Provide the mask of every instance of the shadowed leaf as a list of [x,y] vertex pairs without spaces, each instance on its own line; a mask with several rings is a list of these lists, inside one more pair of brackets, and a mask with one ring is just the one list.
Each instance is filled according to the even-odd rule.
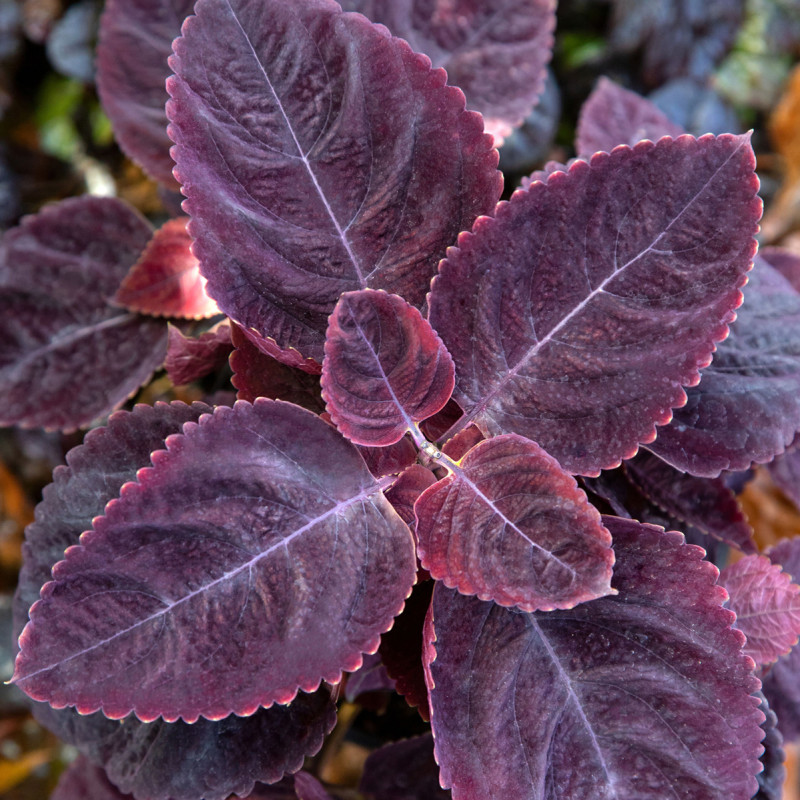
[[164,366],[168,376],[174,385],[178,386],[190,383],[225,365],[233,348],[231,340],[231,329],[229,325],[221,324],[211,331],[206,332],[195,338],[186,336],[177,328],[171,325],[169,329],[169,344]]

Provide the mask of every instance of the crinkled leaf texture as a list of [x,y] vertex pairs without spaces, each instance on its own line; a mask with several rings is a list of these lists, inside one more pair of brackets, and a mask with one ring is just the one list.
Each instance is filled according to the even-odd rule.
[[[82,717],[73,709],[56,710],[43,703],[34,704],[34,715],[40,723],[106,769],[111,781],[138,798],[182,800],[228,796],[231,792],[246,793],[256,781],[276,780],[287,770],[297,769],[306,755],[314,754],[335,722],[335,709],[325,690],[313,695],[300,694],[288,708],[281,706],[260,710],[250,718],[231,716],[217,723],[200,720],[196,724],[154,722],[145,724],[131,715],[120,724],[98,713]],[[138,469],[150,464],[150,452],[162,447],[166,437],[181,430],[183,424],[211,411],[204,403],[138,405],[132,412],[120,411],[110,417],[107,427],[91,430],[83,444],[67,453],[67,465],[56,469],[52,484],[45,489],[43,501],[36,507],[36,521],[27,528],[23,566],[14,603],[14,630],[17,637],[28,620],[28,609],[39,596],[41,585],[50,579],[52,566],[61,559],[66,548],[78,543],[80,534],[91,527],[92,519],[102,513],[106,503],[116,498],[123,483],[134,478]],[[197,761],[196,752],[204,752],[203,760]]]
[[599,512],[592,506],[572,476],[563,471],[558,462],[535,443],[512,433],[489,439],[472,448],[448,476],[426,490],[415,503],[419,560],[434,578],[466,594],[531,611],[564,608],[611,593],[610,581],[614,560],[610,534],[602,524]]
[[758,255],[744,293],[744,301],[727,339],[719,344],[711,364],[703,370],[700,384],[688,390],[687,404],[676,411],[672,422],[660,430],[657,440],[647,447],[678,469],[700,476],[715,477],[723,470],[743,470],[755,463],[767,462],[789,445],[800,427],[800,295],[782,275]]
[[749,555],[723,569],[718,582],[726,589],[730,596],[728,607],[736,613],[736,627],[744,633],[747,640],[743,649],[759,666],[775,661],[782,655],[786,655],[797,642],[800,635],[800,586],[792,582],[791,576],[767,558],[759,555]]
[[483,114],[487,130],[494,135],[498,144],[530,114],[544,86],[547,64],[551,57],[555,19],[555,0],[376,0],[343,0],[344,10],[361,12],[375,22],[386,25],[393,34],[407,40],[413,49],[428,56],[434,67],[444,67],[448,76],[448,83],[463,90],[467,99],[467,107]]
[[419,312],[399,296],[367,289],[342,295],[329,321],[322,375],[322,391],[332,420],[343,434],[357,444],[372,446],[388,446],[398,441],[419,422],[440,411],[450,398],[454,385],[454,368],[452,360],[437,334]]
[[170,380],[177,386],[192,382],[225,365],[233,349],[230,325],[221,324],[195,338],[186,336],[176,327],[170,324],[168,349],[164,366]]
[[200,0],[174,46],[167,110],[178,176],[187,197],[184,206],[193,219],[190,227],[211,297],[237,322],[321,362],[327,320],[341,292],[369,287],[386,289],[421,307],[431,277],[447,246],[481,214],[491,213],[501,189],[496,153],[477,113],[465,112],[463,93],[445,85],[445,72],[430,69],[428,60],[360,15],[342,13],[333,0],[309,0],[301,4],[269,0]]
[[634,92],[628,90],[602,76],[581,109],[576,136],[576,151],[586,157],[597,151],[609,151],[621,144],[633,146],[642,139],[658,140],[664,136],[676,138],[685,132],[682,127],[671,122],[655,104]]
[[108,717],[119,718],[133,711],[141,720],[214,719],[254,713],[260,706],[289,702],[299,690],[310,691],[360,666],[362,653],[376,651],[380,635],[399,613],[415,579],[414,546],[410,532],[385,499],[356,449],[316,415],[287,403],[259,399],[253,405],[240,401],[232,408],[221,407],[167,440],[167,449],[152,455],[153,467],[138,472],[138,483],[127,483],[105,513],[56,567],[22,634],[14,679],[33,699],[46,700],[56,707],[73,705],[84,714],[101,708]]
[[452,787],[454,800],[584,800],[661,800],[671,797],[711,800],[749,800],[756,791],[763,717],[753,693],[760,687],[752,672],[753,662],[741,653],[742,634],[729,626],[734,615],[721,607],[726,592],[715,584],[717,570],[703,559],[702,549],[685,544],[682,535],[628,520],[603,517],[612,534],[617,558],[613,584],[620,594],[580,605],[569,611],[525,613],[461,595],[438,584],[426,626],[426,665],[435,747],[443,785]]
[[474,420],[487,433],[514,432],[536,441],[572,472],[593,475],[635,454],[638,444],[654,440],[657,426],[670,421],[671,409],[686,402],[683,387],[697,382],[699,368],[709,363],[714,342],[725,337],[755,250],[754,236],[761,210],[752,149],[747,136],[706,136],[696,140],[688,136],[595,154],[590,162],[578,161],[499,205],[494,218],[483,218],[450,249],[432,285],[429,318],[457,365],[455,399],[465,411],[465,421]]
[[150,225],[138,212],[118,199],[86,196],[57,203],[26,219],[3,237],[0,257],[0,424],[70,430],[84,426],[112,411],[138,389],[164,361],[167,345],[167,323],[126,312],[108,303],[153,234]]
[[761,759],[764,768],[757,776],[759,790],[752,800],[784,800],[783,788],[787,773],[785,764],[786,758],[786,753],[783,748],[783,738],[777,726],[777,717],[770,707],[766,698],[762,693],[758,693],[761,700],[760,708],[765,715],[765,719],[761,726],[765,733],[762,743],[764,750]]
[[111,121],[116,138],[123,150],[149,174],[168,188],[177,187],[172,172],[174,165],[169,153],[171,142],[166,133],[167,119],[164,106],[168,98],[164,84],[171,72],[167,61],[172,51],[172,41],[180,35],[182,21],[193,10],[193,0],[108,0],[101,18],[97,55],[97,85],[102,104]]
[[114,299],[115,303],[132,311],[157,316],[199,319],[219,315],[219,309],[205,292],[205,280],[200,273],[198,260],[191,253],[191,238],[185,228],[189,218],[183,217],[168,221],[154,233],[144,252],[123,281]]

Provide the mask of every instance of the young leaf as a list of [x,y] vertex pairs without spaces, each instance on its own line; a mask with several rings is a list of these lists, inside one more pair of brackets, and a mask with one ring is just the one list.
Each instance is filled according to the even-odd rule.
[[745,291],[744,301],[727,339],[719,344],[712,363],[703,370],[700,384],[688,390],[687,404],[676,411],[672,422],[660,430],[656,441],[647,448],[678,469],[703,477],[715,477],[724,469],[739,470],[770,460],[791,442],[800,426],[800,296],[779,272],[758,256]]
[[465,594],[476,594],[482,599],[528,611],[566,608],[611,593],[610,579],[614,559],[610,535],[600,520],[600,516],[571,476],[564,472],[555,460],[534,443],[511,433],[479,443],[464,457],[454,472],[425,491],[415,505],[419,559],[432,576]]
[[138,472],[138,483],[128,483],[106,513],[56,567],[21,637],[14,681],[32,697],[59,707],[72,704],[83,714],[102,708],[107,717],[120,718],[133,711],[142,721],[209,718],[252,714],[260,706],[289,702],[299,690],[314,691],[322,680],[337,682],[342,671],[358,668],[363,652],[373,652],[409,594],[415,577],[413,541],[408,529],[392,509],[355,448],[317,416],[290,404],[260,399],[253,405],[239,401],[234,408],[222,407],[167,440],[167,450],[152,455],[154,467]]
[[112,411],[140,387],[164,361],[167,343],[166,322],[148,319],[113,307],[109,300],[150,239],[153,230],[133,208],[116,199],[85,196],[54,204],[5,234],[0,251],[0,424],[70,430],[86,425]]
[[171,219],[155,232],[144,252],[125,278],[114,298],[115,303],[132,311],[157,316],[199,319],[220,314],[215,302],[208,297],[205,291],[205,280],[200,274],[198,261],[191,252],[191,240],[186,229],[187,218]]
[[174,47],[167,109],[178,174],[187,197],[184,206],[193,219],[190,227],[211,297],[237,322],[321,362],[327,320],[341,292],[373,287],[399,294],[417,307],[423,303],[428,282],[447,246],[481,214],[491,213],[501,188],[496,154],[477,114],[465,111],[463,93],[445,85],[445,73],[431,69],[428,60],[359,15],[342,13],[333,0],[310,0],[288,3],[277,0],[199,0]]
[[593,475],[635,454],[638,444],[653,441],[657,426],[669,422],[672,408],[685,402],[683,387],[697,382],[700,368],[709,362],[714,342],[724,338],[755,250],[754,234],[761,209],[749,138],[726,135],[642,143],[573,163],[567,173],[556,172],[500,205],[493,219],[483,218],[450,249],[432,285],[429,318],[455,360],[457,378],[454,398],[465,411],[460,427],[474,421],[487,433],[514,432],[536,441],[572,472]]
[[164,366],[170,380],[177,386],[190,383],[224,366],[233,348],[230,325],[220,324],[212,330],[202,334],[196,338],[184,336],[176,326],[169,325],[169,344]]
[[604,517],[612,533],[617,558],[613,584],[620,594],[579,605],[570,611],[524,613],[461,595],[438,584],[426,627],[426,663],[436,755],[443,785],[452,787],[454,800],[614,798],[618,800],[663,800],[668,797],[749,800],[757,789],[762,715],[752,694],[758,687],[750,659],[741,654],[742,634],[730,628],[733,615],[721,607],[725,591],[714,585],[717,569],[702,560],[702,549],[683,544],[683,536],[632,521]]
[[428,488],[436,483],[437,479],[433,472],[420,464],[412,464],[406,469],[386,492],[386,496],[400,516],[413,529],[416,522],[414,506],[419,496]]
[[167,120],[164,107],[168,98],[165,88],[165,82],[171,71],[168,64],[172,42],[180,34],[182,21],[193,10],[194,0],[108,0],[101,18],[97,54],[97,87],[104,109],[111,121],[116,138],[122,149],[150,175],[168,188],[177,188],[172,172],[174,165],[169,153],[171,142],[166,133]]
[[664,136],[676,138],[685,132],[681,126],[672,123],[655,104],[634,92],[627,90],[605,77],[601,77],[591,94],[582,107],[579,118],[575,145],[578,153],[587,156],[597,151],[609,151],[621,144],[633,146],[642,139],[658,140]]
[[385,447],[398,441],[419,422],[440,411],[450,398],[454,384],[454,368],[452,360],[437,334],[419,312],[398,296],[370,290],[342,294],[329,321],[322,375],[322,391],[332,420],[343,434],[356,444]]
[[531,113],[544,86],[547,63],[551,58],[555,20],[555,4],[554,0],[440,0],[414,0],[400,3],[395,0],[343,0],[343,10],[361,12],[374,22],[385,24],[393,34],[407,40],[414,50],[428,56],[435,68],[445,68],[450,85],[457,86],[465,92],[468,108],[480,112],[484,118],[487,131],[493,134],[498,145]]
[[800,586],[792,582],[792,577],[764,556],[749,555],[723,569],[718,581],[726,589],[730,596],[728,607],[736,613],[736,627],[744,633],[747,640],[743,649],[759,666],[770,663],[787,654],[798,641],[800,634]]

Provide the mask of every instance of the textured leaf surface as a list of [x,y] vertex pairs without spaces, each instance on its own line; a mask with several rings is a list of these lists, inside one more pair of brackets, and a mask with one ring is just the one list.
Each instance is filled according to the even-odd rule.
[[371,472],[377,479],[390,475],[398,475],[415,462],[418,452],[411,438],[407,435],[393,445],[386,447],[373,447],[359,446],[358,449]]
[[437,263],[460,230],[468,229],[479,214],[491,212],[501,190],[496,154],[477,114],[464,111],[463,93],[444,84],[445,72],[433,70],[403,42],[360,16],[342,13],[332,0],[311,0],[301,5],[273,0],[200,0],[183,30],[170,63],[177,75],[168,81],[170,130],[193,233],[209,292],[227,315],[287,348],[292,347],[321,362],[326,322],[341,292],[371,287],[396,293],[420,307]]
[[800,296],[783,276],[758,256],[745,291],[744,301],[727,339],[719,344],[712,363],[703,370],[700,384],[688,390],[688,401],[683,408],[676,410],[673,421],[659,431],[658,439],[647,447],[675,467],[695,475],[713,477],[725,469],[740,470],[770,460],[791,442],[800,426]]
[[757,776],[759,790],[752,800],[784,800],[783,788],[787,775],[785,763],[786,759],[786,753],[783,748],[783,738],[777,726],[777,716],[769,706],[766,698],[762,693],[758,693],[761,700],[760,710],[765,714],[765,721],[761,724],[765,734],[762,744],[764,752],[760,758],[764,768]]
[[792,582],[791,576],[764,556],[749,555],[722,570],[719,581],[731,595],[727,606],[737,614],[736,627],[744,633],[747,640],[743,649],[759,666],[770,663],[787,654],[800,638],[800,586]]
[[166,450],[153,455],[154,468],[139,471],[137,484],[130,484],[54,570],[54,581],[46,586],[21,637],[14,681],[35,699],[46,700],[56,707],[73,704],[83,714],[102,707],[107,716],[120,718],[133,710],[141,720],[216,718],[251,714],[261,705],[289,702],[299,689],[315,690],[321,681],[337,682],[342,670],[355,670],[363,652],[373,651],[412,588],[415,571],[412,536],[384,498],[357,451],[317,416],[290,404],[265,400],[222,407],[168,440]]
[[610,535],[574,478],[563,471],[557,461],[532,442],[511,433],[479,443],[463,458],[452,474],[425,491],[415,504],[419,559],[432,576],[465,594],[474,594],[505,606],[515,606],[528,611],[566,608],[609,593],[613,558]]
[[361,12],[375,22],[386,25],[393,34],[407,40],[413,49],[428,56],[433,66],[446,68],[449,84],[463,89],[467,99],[467,107],[483,114],[487,131],[494,135],[498,144],[530,114],[544,86],[546,65],[551,56],[555,18],[555,2],[548,0],[404,0],[346,0],[341,4],[345,10]]
[[168,62],[173,40],[180,35],[182,21],[193,9],[193,0],[109,0],[102,15],[97,53],[97,86],[103,106],[112,123],[116,139],[125,152],[153,177],[167,187],[177,187],[172,172],[174,165],[169,153],[171,142],[166,133],[167,123],[165,104],[168,98],[164,84],[171,72]]
[[784,453],[780,454],[767,464],[767,468],[773,481],[780,489],[796,506],[800,509],[800,437],[796,436],[793,442]]
[[231,329],[229,325],[223,324],[195,338],[186,336],[177,328],[170,325],[168,348],[164,366],[170,380],[177,386],[192,382],[224,366],[233,348],[231,340]]
[[650,101],[634,92],[625,89],[607,78],[602,77],[582,107],[579,118],[576,139],[576,149],[578,153],[587,156],[597,151],[610,151],[620,144],[633,146],[642,139],[657,140],[664,136],[677,137],[686,132],[680,126],[672,123],[661,110]]
[[582,604],[569,611],[529,614],[486,603],[437,585],[426,631],[426,658],[436,753],[443,785],[452,786],[454,800],[589,798],[600,800],[661,800],[672,797],[712,800],[749,800],[757,789],[762,716],[751,693],[759,688],[749,659],[740,653],[742,635],[729,627],[733,615],[721,607],[725,590],[714,585],[717,570],[702,559],[701,549],[683,544],[683,536],[631,521],[604,517],[614,538],[616,559],[613,584],[620,594]]
[[209,298],[205,291],[205,279],[201,276],[198,262],[191,252],[191,239],[186,229],[187,217],[170,220],[155,232],[142,255],[125,278],[114,299],[115,303],[133,311],[158,316],[197,319],[213,316],[220,313],[215,302]]
[[137,390],[165,360],[168,330],[164,321],[150,320],[114,307],[108,302],[153,233],[148,223],[131,207],[116,199],[85,196],[60,202],[29,218],[4,236],[0,254],[0,424],[65,429],[79,428],[110,412]]
[[412,464],[404,471],[386,493],[387,498],[404,521],[413,528],[417,522],[414,511],[414,505],[421,494],[436,482],[437,478],[431,470],[419,464]]
[[760,211],[752,150],[746,137],[725,136],[647,142],[573,163],[567,173],[556,172],[500,205],[493,219],[483,218],[450,249],[432,286],[429,318],[455,360],[457,378],[454,398],[465,411],[464,423],[474,420],[488,433],[514,432],[538,442],[569,471],[592,475],[635,454],[638,443],[652,441],[656,430],[686,398],[682,386],[697,383],[699,367],[708,364],[714,342],[725,336],[755,249],[754,235]]
[[437,334],[419,312],[398,296],[372,290],[345,293],[339,300],[329,322],[322,373],[322,390],[331,418],[343,435],[357,444],[372,446],[388,446],[398,441],[419,422],[439,412],[450,398],[454,385],[454,368],[452,360]]
[[624,462],[624,470],[629,479],[652,502],[672,517],[683,521],[722,541],[729,543],[746,553],[754,553],[753,532],[733,492],[721,478],[700,478],[681,472],[649,453],[641,452],[635,458]]

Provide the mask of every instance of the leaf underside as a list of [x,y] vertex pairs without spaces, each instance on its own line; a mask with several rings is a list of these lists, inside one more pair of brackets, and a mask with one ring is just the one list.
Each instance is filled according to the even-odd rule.
[[596,154],[589,163],[580,161],[500,203],[493,219],[483,218],[450,249],[432,285],[429,318],[457,365],[454,399],[486,433],[514,432],[536,441],[573,473],[593,475],[635,454],[638,444],[653,441],[657,426],[670,421],[672,408],[685,402],[683,387],[697,382],[699,368],[709,363],[714,342],[725,336],[755,249],[754,235],[761,208],[752,150],[746,137],[709,135],[697,140],[687,136]]

